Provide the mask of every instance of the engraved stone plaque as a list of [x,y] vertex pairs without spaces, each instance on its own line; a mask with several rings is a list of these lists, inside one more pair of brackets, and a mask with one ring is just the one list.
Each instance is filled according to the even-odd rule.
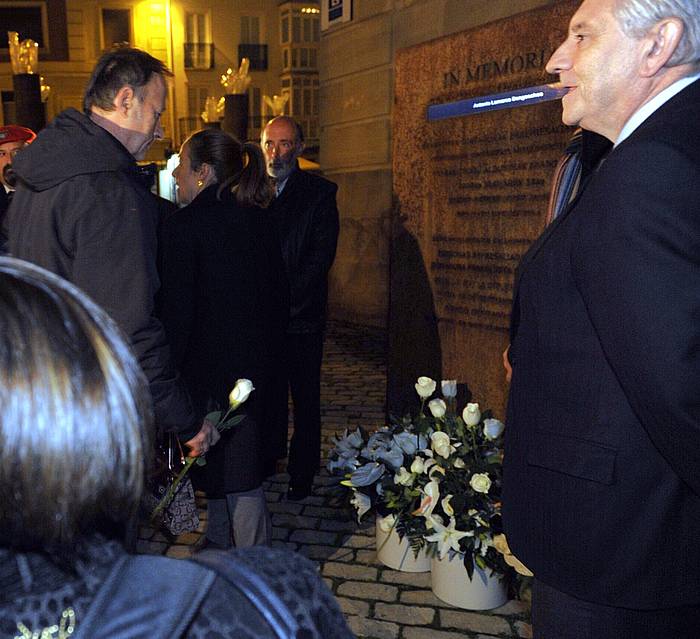
[[514,272],[520,257],[543,228],[552,173],[572,131],[561,124],[561,106],[559,100],[428,122],[426,111],[430,105],[483,96],[555,80],[544,71],[548,59],[565,36],[569,19],[580,3],[576,0],[558,3],[400,51],[395,66],[395,106],[393,116],[393,185],[395,201],[392,237],[388,401],[389,412],[400,413],[415,402],[411,394],[415,378],[420,374],[460,380],[483,408],[492,406],[497,416],[503,418],[507,391],[500,355],[508,343],[508,330]]

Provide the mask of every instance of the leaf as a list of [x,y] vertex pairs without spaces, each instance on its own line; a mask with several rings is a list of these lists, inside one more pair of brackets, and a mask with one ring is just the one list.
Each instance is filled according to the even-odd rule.
[[195,463],[199,466],[204,466],[207,464],[206,459],[205,457],[201,456],[199,457],[198,457]]
[[483,570],[486,568],[486,564],[483,558],[480,554],[475,554],[474,556],[474,560],[477,565]]
[[228,429],[242,422],[246,418],[246,414],[240,414],[234,416],[226,421],[222,424],[217,427],[220,431]]
[[208,413],[205,418],[205,419],[209,421],[213,424],[218,424],[219,420],[221,419],[222,411],[215,411]]
[[473,557],[470,553],[465,553],[464,560],[464,565],[468,575],[470,582],[473,578],[474,568],[474,562]]

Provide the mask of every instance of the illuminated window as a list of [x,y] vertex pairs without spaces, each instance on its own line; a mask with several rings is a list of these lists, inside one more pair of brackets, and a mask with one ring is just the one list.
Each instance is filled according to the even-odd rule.
[[128,44],[132,41],[131,26],[131,9],[112,9],[104,8],[101,10],[102,42],[103,49],[109,49],[116,45]]

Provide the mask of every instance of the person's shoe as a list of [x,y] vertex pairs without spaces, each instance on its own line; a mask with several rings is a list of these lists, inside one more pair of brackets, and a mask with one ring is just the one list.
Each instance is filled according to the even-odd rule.
[[287,500],[297,501],[301,500],[311,495],[312,491],[312,485],[304,483],[305,484],[290,483],[287,492]]

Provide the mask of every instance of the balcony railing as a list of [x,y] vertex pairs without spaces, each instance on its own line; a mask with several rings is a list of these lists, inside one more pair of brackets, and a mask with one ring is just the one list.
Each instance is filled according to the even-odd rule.
[[185,69],[189,69],[206,70],[214,68],[214,43],[184,43],[184,57]]
[[268,69],[268,46],[265,44],[238,44],[238,53],[239,65],[243,57],[250,59],[249,71],[264,71]]

